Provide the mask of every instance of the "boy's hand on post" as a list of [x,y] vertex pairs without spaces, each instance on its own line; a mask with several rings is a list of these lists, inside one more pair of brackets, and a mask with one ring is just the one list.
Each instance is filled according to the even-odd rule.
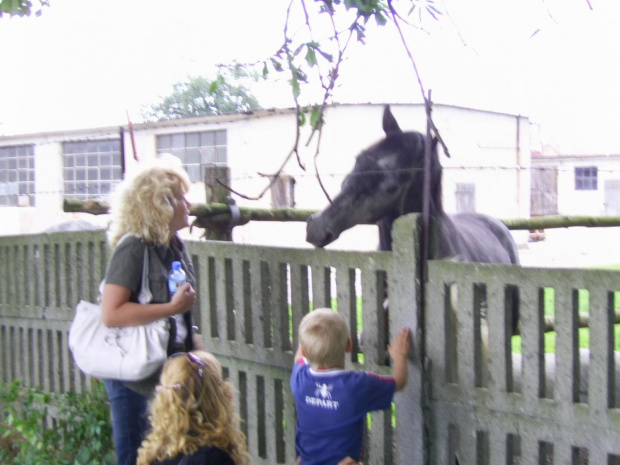
[[391,358],[395,360],[398,358],[406,359],[409,351],[410,345],[410,332],[409,328],[402,328],[397,335],[392,344],[388,345],[388,351]]
[[396,391],[400,391],[407,383],[408,371],[407,357],[410,345],[410,330],[407,328],[403,328],[399,332],[391,345],[388,345],[388,351],[393,361],[392,368],[392,375],[396,384]]

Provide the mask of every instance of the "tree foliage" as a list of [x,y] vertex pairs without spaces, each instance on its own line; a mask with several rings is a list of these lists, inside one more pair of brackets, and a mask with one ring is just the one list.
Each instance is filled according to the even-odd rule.
[[[33,3],[29,0],[0,0],[0,18],[2,18],[4,14],[8,14],[10,16],[30,16],[33,11]],[[42,12],[42,8],[45,6],[49,6],[49,0],[38,0],[40,6],[35,12],[35,16],[40,16]]]
[[0,422],[0,462],[4,465],[20,464],[89,465],[109,465],[116,463],[113,445],[109,406],[103,381],[94,381],[89,390],[82,394],[71,392],[60,394],[51,394],[38,389],[24,387],[18,379],[10,384],[0,383],[0,404],[4,410]]
[[[270,73],[288,73],[293,97],[298,110],[299,124],[309,124],[313,130],[317,130],[323,125],[323,111],[326,104],[330,103],[340,74],[339,70],[353,42],[365,43],[367,36],[367,26],[372,22],[379,26],[389,25],[400,30],[401,25],[419,28],[425,19],[438,20],[444,13],[434,0],[318,0],[312,3],[305,0],[293,0],[288,8],[284,32],[284,43],[277,52],[262,63],[262,72],[265,77]],[[320,85],[322,97],[319,101],[302,103],[301,97],[304,90]],[[407,20],[405,17],[418,17],[417,24]],[[420,82],[421,91],[424,95],[424,90]]]
[[[228,188],[241,197],[254,200],[263,196],[277,178],[279,173],[295,154],[300,167],[305,170],[305,165],[300,156],[301,133],[300,128],[309,124],[310,133],[306,146],[316,137],[316,149],[314,155],[314,162],[317,178],[325,194],[329,198],[316,169],[316,161],[319,154],[325,107],[333,101],[333,93],[340,75],[340,67],[347,57],[351,44],[355,42],[365,43],[369,21],[379,26],[392,25],[400,34],[404,48],[412,63],[423,99],[428,100],[414,60],[402,33],[401,26],[420,28],[423,19],[436,20],[445,13],[436,5],[436,0],[316,0],[311,2],[307,0],[292,0],[288,6],[284,30],[284,43],[274,54],[262,62],[243,65],[235,63],[229,69],[249,68],[259,65],[265,79],[272,73],[287,75],[295,105],[297,117],[297,129],[295,142],[282,164],[279,171],[270,176],[271,181],[262,192],[252,197]],[[315,94],[318,85],[322,96],[313,102],[301,96]],[[408,21],[406,16],[418,16],[418,24]]]
[[152,105],[144,110],[142,116],[147,121],[159,121],[190,117],[213,115],[236,112],[244,112],[260,108],[258,101],[239,80],[247,75],[220,73],[215,79],[211,80],[203,76],[190,77],[185,81],[174,84],[172,93],[164,98],[158,103]]

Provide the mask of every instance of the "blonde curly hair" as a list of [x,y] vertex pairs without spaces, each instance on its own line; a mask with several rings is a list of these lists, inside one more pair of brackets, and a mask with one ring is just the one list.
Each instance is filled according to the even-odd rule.
[[112,211],[113,219],[109,234],[109,241],[112,247],[116,245],[122,236],[128,233],[137,235],[147,241],[160,245],[168,244],[170,239],[170,232],[169,225],[174,213],[172,202],[176,194],[184,194],[189,191],[191,184],[187,174],[178,158],[168,154],[164,154],[142,168],[132,177],[125,178],[117,187]]
[[199,365],[186,354],[169,358],[165,364],[160,379],[161,383],[150,406],[150,418],[152,429],[142,444],[138,452],[137,465],[150,465],[154,460],[162,461],[176,457],[180,454],[191,455],[203,446],[214,446],[228,453],[237,465],[249,465],[250,457],[247,451],[246,438],[239,428],[239,418],[234,408],[232,386],[229,381],[223,381],[221,365],[212,354],[202,351],[194,351],[190,353],[203,361],[204,365]]

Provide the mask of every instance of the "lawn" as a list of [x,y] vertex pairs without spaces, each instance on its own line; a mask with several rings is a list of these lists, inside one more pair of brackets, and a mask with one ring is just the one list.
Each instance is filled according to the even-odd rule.
[[[546,317],[555,315],[554,291],[551,287],[545,290],[545,300],[544,305]],[[544,345],[546,353],[555,353],[556,347],[556,332],[546,332]],[[584,290],[579,290],[579,313],[589,313],[589,300],[588,291]],[[589,328],[579,328],[579,344],[580,348],[588,348],[590,344],[589,341]],[[357,297],[356,313],[359,331],[363,330],[363,320],[362,301],[361,297]],[[521,353],[522,342],[520,336],[513,336],[512,341],[512,350],[517,353]],[[620,351],[620,324],[615,324],[615,351]],[[600,269],[615,270],[620,271],[620,264],[596,267]],[[620,310],[620,291],[615,293],[615,310]],[[331,309],[337,310],[337,300],[333,297]],[[359,354],[359,364],[364,362],[363,354]],[[292,335],[292,325],[290,329]]]
[[[554,316],[554,289],[545,289],[545,300],[544,304],[545,312],[545,316]],[[579,313],[589,313],[589,300],[588,291],[584,290],[580,290],[578,303]],[[545,341],[544,345],[546,353],[555,353],[556,347],[556,332],[549,332],[545,334]],[[579,348],[589,348],[590,345],[589,328],[579,328]],[[616,351],[620,351],[620,324],[616,324],[614,334],[614,343]],[[514,336],[512,339],[512,350],[517,353],[521,353],[521,336]],[[620,292],[614,292],[614,306],[615,310],[620,310]],[[596,268],[611,270],[620,270],[620,264],[618,265],[602,266]]]

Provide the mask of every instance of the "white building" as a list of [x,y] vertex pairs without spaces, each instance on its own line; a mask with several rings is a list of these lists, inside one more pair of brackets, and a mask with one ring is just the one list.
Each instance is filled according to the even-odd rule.
[[[141,161],[168,151],[180,157],[195,183],[189,197],[194,202],[205,202],[209,192],[202,181],[205,167],[215,165],[230,168],[231,187],[245,197],[257,197],[269,183],[269,175],[276,173],[286,157],[292,155],[282,171],[283,178],[259,200],[249,200],[234,194],[237,204],[256,207],[287,206],[309,209],[322,209],[328,202],[317,181],[314,167],[318,133],[308,142],[310,133],[307,125],[299,134],[299,157],[305,168],[300,167],[295,154],[291,154],[296,138],[295,112],[288,108],[134,125],[136,156]],[[136,168],[129,129],[125,126],[0,137],[0,206],[4,220],[0,226],[0,234],[11,235],[42,231],[53,225],[77,218],[107,224],[108,217],[65,213],[61,210],[65,198],[100,198],[106,201],[123,174]],[[473,210],[502,218],[530,217],[530,149],[529,120],[525,117],[436,104],[433,109],[433,119],[450,152],[450,158],[440,155],[444,168],[443,195],[445,211]],[[328,107],[316,165],[323,183],[332,198],[338,193],[341,180],[351,169],[358,153],[384,136],[382,129],[383,105],[365,104],[361,105],[337,105]],[[253,223],[234,229],[235,242],[305,247],[305,223]],[[343,234],[331,247],[336,248],[375,249],[377,242],[376,227],[364,226]],[[392,111],[403,130],[427,131],[424,105],[392,105]]]
[[535,153],[532,159],[532,215],[549,215],[558,214],[572,216],[620,216],[620,153],[560,153],[547,146],[540,154]]

